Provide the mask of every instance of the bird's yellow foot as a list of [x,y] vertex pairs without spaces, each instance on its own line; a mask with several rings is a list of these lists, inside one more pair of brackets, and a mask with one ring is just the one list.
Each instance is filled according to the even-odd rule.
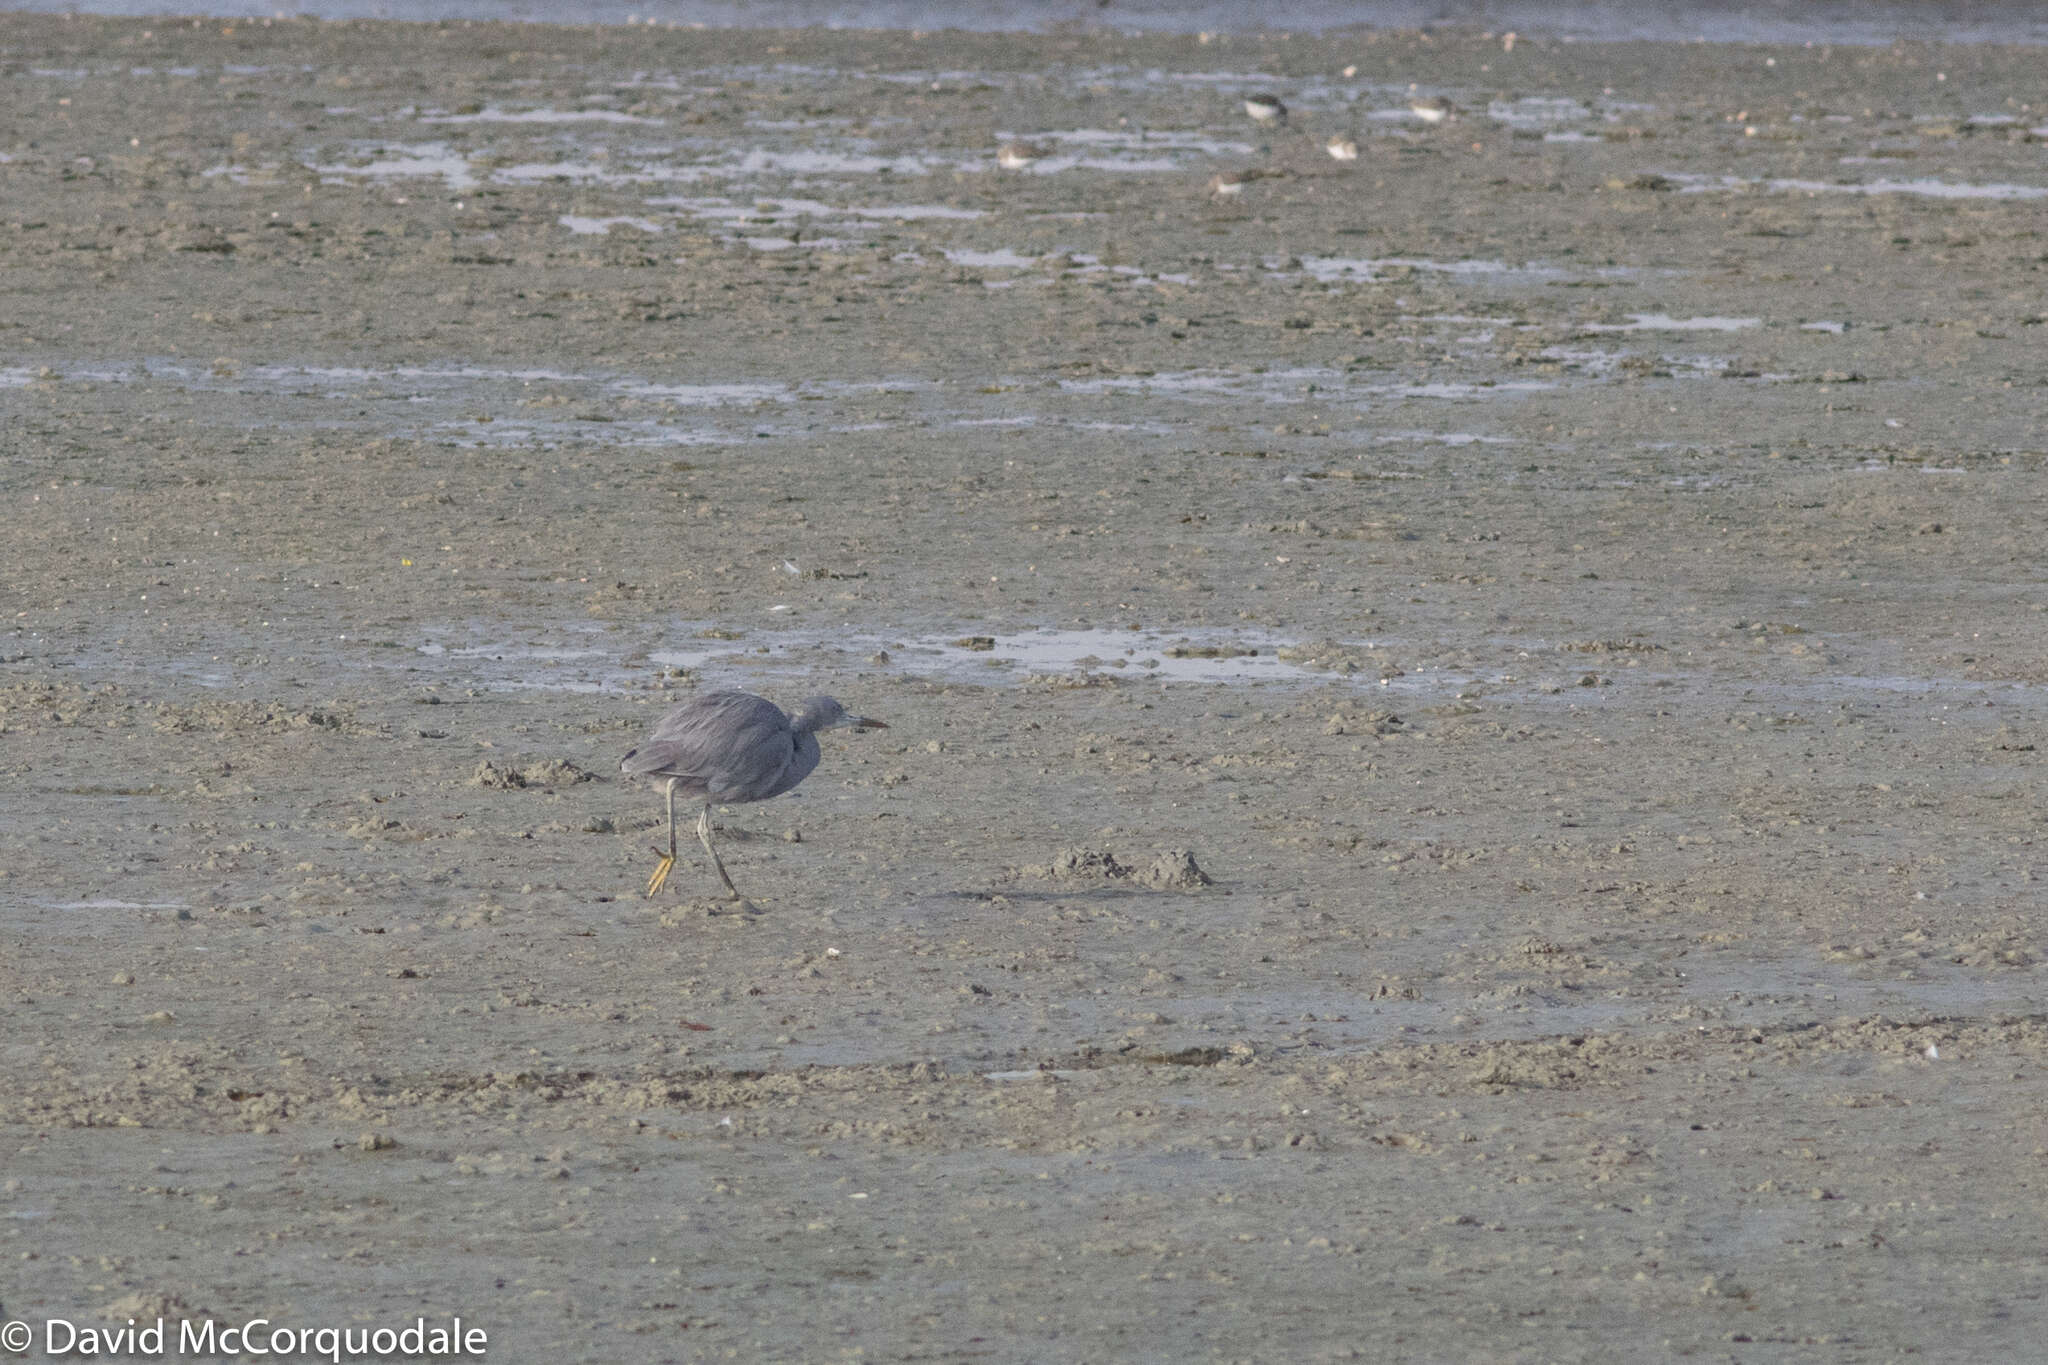
[[647,898],[651,898],[657,894],[665,883],[676,861],[672,854],[663,853],[649,881],[646,893]]

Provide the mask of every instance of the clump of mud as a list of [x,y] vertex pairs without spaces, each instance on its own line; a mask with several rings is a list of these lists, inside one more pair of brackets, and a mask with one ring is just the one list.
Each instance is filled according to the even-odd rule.
[[1078,846],[1062,850],[1050,864],[1024,869],[1029,873],[1054,879],[1107,880],[1129,877],[1131,869],[1117,860],[1113,854]]
[[564,759],[551,758],[534,761],[522,767],[482,760],[470,779],[472,785],[497,790],[566,786],[594,780],[597,775]]
[[1136,875],[1139,882],[1153,890],[1194,891],[1212,884],[1213,880],[1199,866],[1190,851],[1182,849],[1169,849],[1158,854],[1149,867]]
[[354,736],[371,732],[356,723],[351,708],[300,710],[276,702],[209,700],[187,705],[157,704],[154,728],[164,734],[207,732],[240,735],[312,729],[324,729]]
[[1026,677],[1023,684],[1027,687],[1056,691],[1095,688],[1113,688],[1120,685],[1118,680],[1106,674],[1084,670],[1078,670],[1065,674],[1033,674]]
[[1322,733],[1327,736],[1356,735],[1386,736],[1400,732],[1404,724],[1402,718],[1394,713],[1347,705],[1328,715],[1324,723]]
[[1122,862],[1109,852],[1077,846],[1063,850],[1048,864],[1021,868],[1024,874],[1056,880],[1105,882],[1126,881],[1151,889],[1166,891],[1194,891],[1213,884],[1212,879],[1200,868],[1191,852],[1183,849],[1172,849],[1161,852],[1144,868]]
[[144,1320],[178,1318],[196,1318],[204,1315],[201,1311],[193,1309],[180,1294],[139,1290],[114,1300],[100,1308],[102,1316],[116,1320],[129,1319]]
[[1385,678],[1399,677],[1404,672],[1385,651],[1327,639],[1280,647],[1276,652],[1278,658],[1304,669],[1349,675],[1367,672]]

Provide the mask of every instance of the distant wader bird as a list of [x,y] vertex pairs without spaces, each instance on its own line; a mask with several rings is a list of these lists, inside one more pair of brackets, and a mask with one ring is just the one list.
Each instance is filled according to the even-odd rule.
[[811,696],[792,717],[764,698],[735,690],[705,693],[673,708],[661,720],[645,742],[624,754],[619,768],[628,776],[666,780],[669,843],[650,879],[646,895],[651,898],[664,886],[677,858],[675,803],[677,793],[706,802],[697,824],[697,835],[733,900],[743,900],[724,868],[711,839],[711,807],[715,804],[741,804],[769,799],[795,788],[821,761],[816,732],[844,726],[862,729],[888,729],[882,722],[850,714],[831,696]]

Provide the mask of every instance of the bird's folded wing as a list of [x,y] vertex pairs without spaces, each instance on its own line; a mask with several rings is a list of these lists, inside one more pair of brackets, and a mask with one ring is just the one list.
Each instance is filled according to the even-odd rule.
[[681,778],[715,793],[737,793],[772,784],[791,760],[792,746],[787,718],[770,702],[741,693],[713,693],[675,710],[662,720],[648,740],[624,757],[620,770],[630,776],[662,775]]

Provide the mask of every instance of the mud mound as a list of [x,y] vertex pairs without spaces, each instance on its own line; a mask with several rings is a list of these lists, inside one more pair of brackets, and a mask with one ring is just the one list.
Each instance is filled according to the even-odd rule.
[[597,775],[566,760],[551,758],[531,762],[522,767],[485,760],[480,762],[470,780],[472,785],[497,790],[567,786],[594,780]]
[[1136,874],[1136,879],[1143,885],[1155,890],[1194,891],[1213,884],[1213,880],[1200,868],[1191,852],[1184,849],[1171,849],[1160,852],[1148,867]]
[[1176,849],[1162,851],[1145,867],[1123,863],[1111,852],[1076,846],[1061,851],[1049,864],[1021,868],[1022,873],[1054,880],[1099,882],[1130,882],[1149,889],[1167,891],[1195,891],[1212,884],[1212,879],[1201,869],[1190,850]]

